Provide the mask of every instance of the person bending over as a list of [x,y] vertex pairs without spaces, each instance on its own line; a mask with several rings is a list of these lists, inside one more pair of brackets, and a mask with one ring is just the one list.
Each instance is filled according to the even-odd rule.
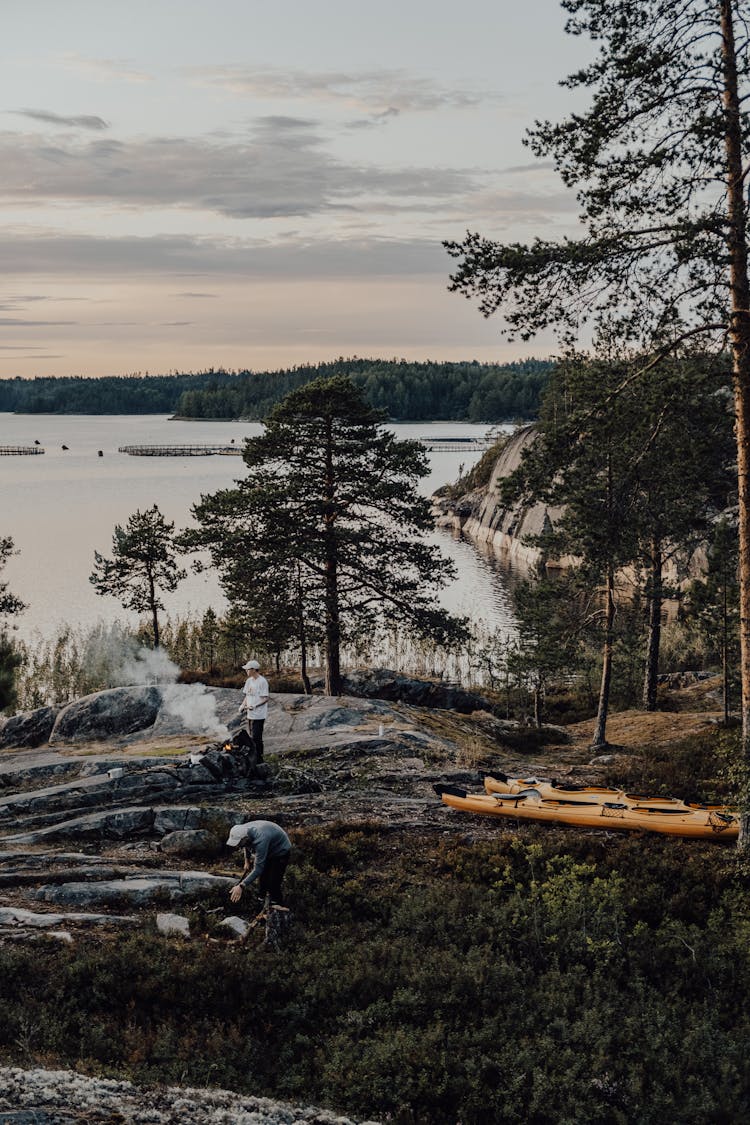
[[[271,902],[282,905],[282,883],[289,860],[292,842],[281,827],[273,822],[257,820],[236,825],[231,830],[226,844],[230,847],[244,846],[245,862],[242,880],[229,892],[232,903],[240,902],[244,888],[257,881],[260,895],[270,894]],[[252,867],[248,858],[251,852],[255,856]]]

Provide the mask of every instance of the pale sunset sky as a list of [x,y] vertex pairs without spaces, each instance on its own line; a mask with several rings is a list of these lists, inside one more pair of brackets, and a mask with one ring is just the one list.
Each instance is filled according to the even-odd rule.
[[537,118],[559,118],[573,103],[558,81],[588,58],[589,44],[564,35],[564,14],[556,0],[377,0],[265,0],[2,0],[0,158],[0,375],[110,375],[217,367],[266,369],[350,355],[494,361],[549,354],[552,340],[509,345],[469,302],[446,291],[452,263],[440,243],[474,229],[505,241],[556,237],[575,230],[576,203],[547,164],[536,161],[522,143],[524,131]]

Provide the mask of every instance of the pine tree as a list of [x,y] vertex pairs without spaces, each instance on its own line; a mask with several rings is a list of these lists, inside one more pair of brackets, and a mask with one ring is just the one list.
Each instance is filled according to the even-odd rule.
[[541,727],[544,702],[550,683],[571,676],[576,670],[582,615],[582,601],[573,573],[550,578],[541,564],[529,579],[519,582],[513,592],[513,600],[518,626],[518,636],[508,648],[504,662],[507,672],[530,691],[533,700],[534,722]]
[[544,401],[537,439],[522,460],[521,468],[503,484],[507,500],[516,500],[518,490],[530,500],[542,500],[561,510],[540,543],[551,558],[575,558],[592,588],[602,591],[602,679],[594,746],[604,745],[619,604],[638,593],[624,570],[646,575],[645,592],[649,620],[644,679],[645,706],[655,707],[662,604],[668,593],[663,576],[666,565],[680,553],[686,556],[708,532],[712,520],[725,505],[734,478],[731,469],[731,422],[722,392],[724,372],[700,365],[662,364],[660,378],[643,387],[627,379],[633,365],[571,357],[554,372]]
[[736,530],[726,516],[717,521],[709,547],[707,571],[704,578],[693,583],[687,598],[686,617],[696,621],[699,631],[711,647],[719,653],[722,671],[724,722],[728,726],[731,714],[731,692],[732,670],[736,665],[738,653],[739,593],[737,578],[738,555]]
[[[745,0],[562,0],[570,34],[588,36],[599,48],[597,57],[562,84],[591,93],[590,105],[558,124],[538,123],[528,141],[536,156],[552,158],[565,183],[577,191],[583,229],[581,238],[503,245],[470,233],[463,243],[446,244],[459,263],[452,279],[452,288],[478,300],[485,316],[501,310],[510,332],[524,339],[551,325],[570,341],[587,320],[615,335],[622,343],[652,350],[642,371],[689,340],[728,342],[732,360],[738,472],[739,510],[743,759],[750,766],[750,270],[745,177],[750,153],[750,59],[747,34],[750,4]],[[750,791],[743,796],[741,847],[750,848]]]
[[174,591],[187,572],[177,566],[174,523],[168,523],[156,504],[144,512],[137,510],[128,520],[126,527],[115,526],[112,546],[113,556],[110,560],[95,551],[95,567],[89,579],[98,594],[112,596],[119,599],[124,608],[140,613],[148,611],[151,617],[154,647],[160,646],[158,611],[165,609],[160,594]]
[[[6,582],[0,582],[0,711],[10,706],[16,701],[15,684],[15,673],[21,662],[21,658],[8,632],[7,618],[15,616],[23,611],[25,605],[18,597],[11,593]],[[9,559],[14,553],[14,542],[10,536],[0,537],[0,572],[2,572]]]
[[230,603],[250,617],[269,613],[304,646],[311,636],[320,636],[325,654],[327,693],[338,694],[341,689],[341,647],[345,640],[373,630],[380,621],[408,623],[416,631],[444,642],[464,636],[464,624],[435,605],[435,593],[452,574],[452,565],[422,538],[432,526],[429,502],[416,492],[416,482],[429,471],[420,443],[399,441],[381,425],[383,412],[374,410],[346,376],[315,380],[290,394],[269,414],[263,435],[246,440],[244,458],[249,474],[234,488],[203,497],[193,512],[201,528],[183,535],[185,545],[209,550]]

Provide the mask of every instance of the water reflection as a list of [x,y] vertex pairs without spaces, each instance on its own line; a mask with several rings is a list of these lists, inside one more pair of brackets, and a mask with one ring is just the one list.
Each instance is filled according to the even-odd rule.
[[456,564],[457,578],[443,593],[441,600],[445,606],[453,611],[467,616],[477,623],[483,633],[498,632],[507,636],[515,636],[517,632],[512,592],[514,585],[523,575],[518,567],[497,554],[485,543],[478,543],[466,537],[461,532],[438,528],[432,539]]

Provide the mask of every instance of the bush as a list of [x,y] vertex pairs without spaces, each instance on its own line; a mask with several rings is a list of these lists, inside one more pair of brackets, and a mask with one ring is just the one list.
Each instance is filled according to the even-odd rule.
[[668,839],[619,838],[534,827],[468,846],[413,834],[386,835],[373,822],[300,832],[288,882],[297,935],[284,952],[263,954],[254,946],[172,943],[148,934],[82,940],[75,948],[0,946],[4,1019],[0,1023],[0,1051],[7,1060],[64,1064],[149,1082],[209,1083],[276,1097],[329,1105],[340,1111],[406,1125],[478,1125],[489,1120],[525,1123],[738,1120],[745,1116],[750,1064],[745,1048],[750,1019],[741,1002],[750,987],[746,888],[729,849]]

